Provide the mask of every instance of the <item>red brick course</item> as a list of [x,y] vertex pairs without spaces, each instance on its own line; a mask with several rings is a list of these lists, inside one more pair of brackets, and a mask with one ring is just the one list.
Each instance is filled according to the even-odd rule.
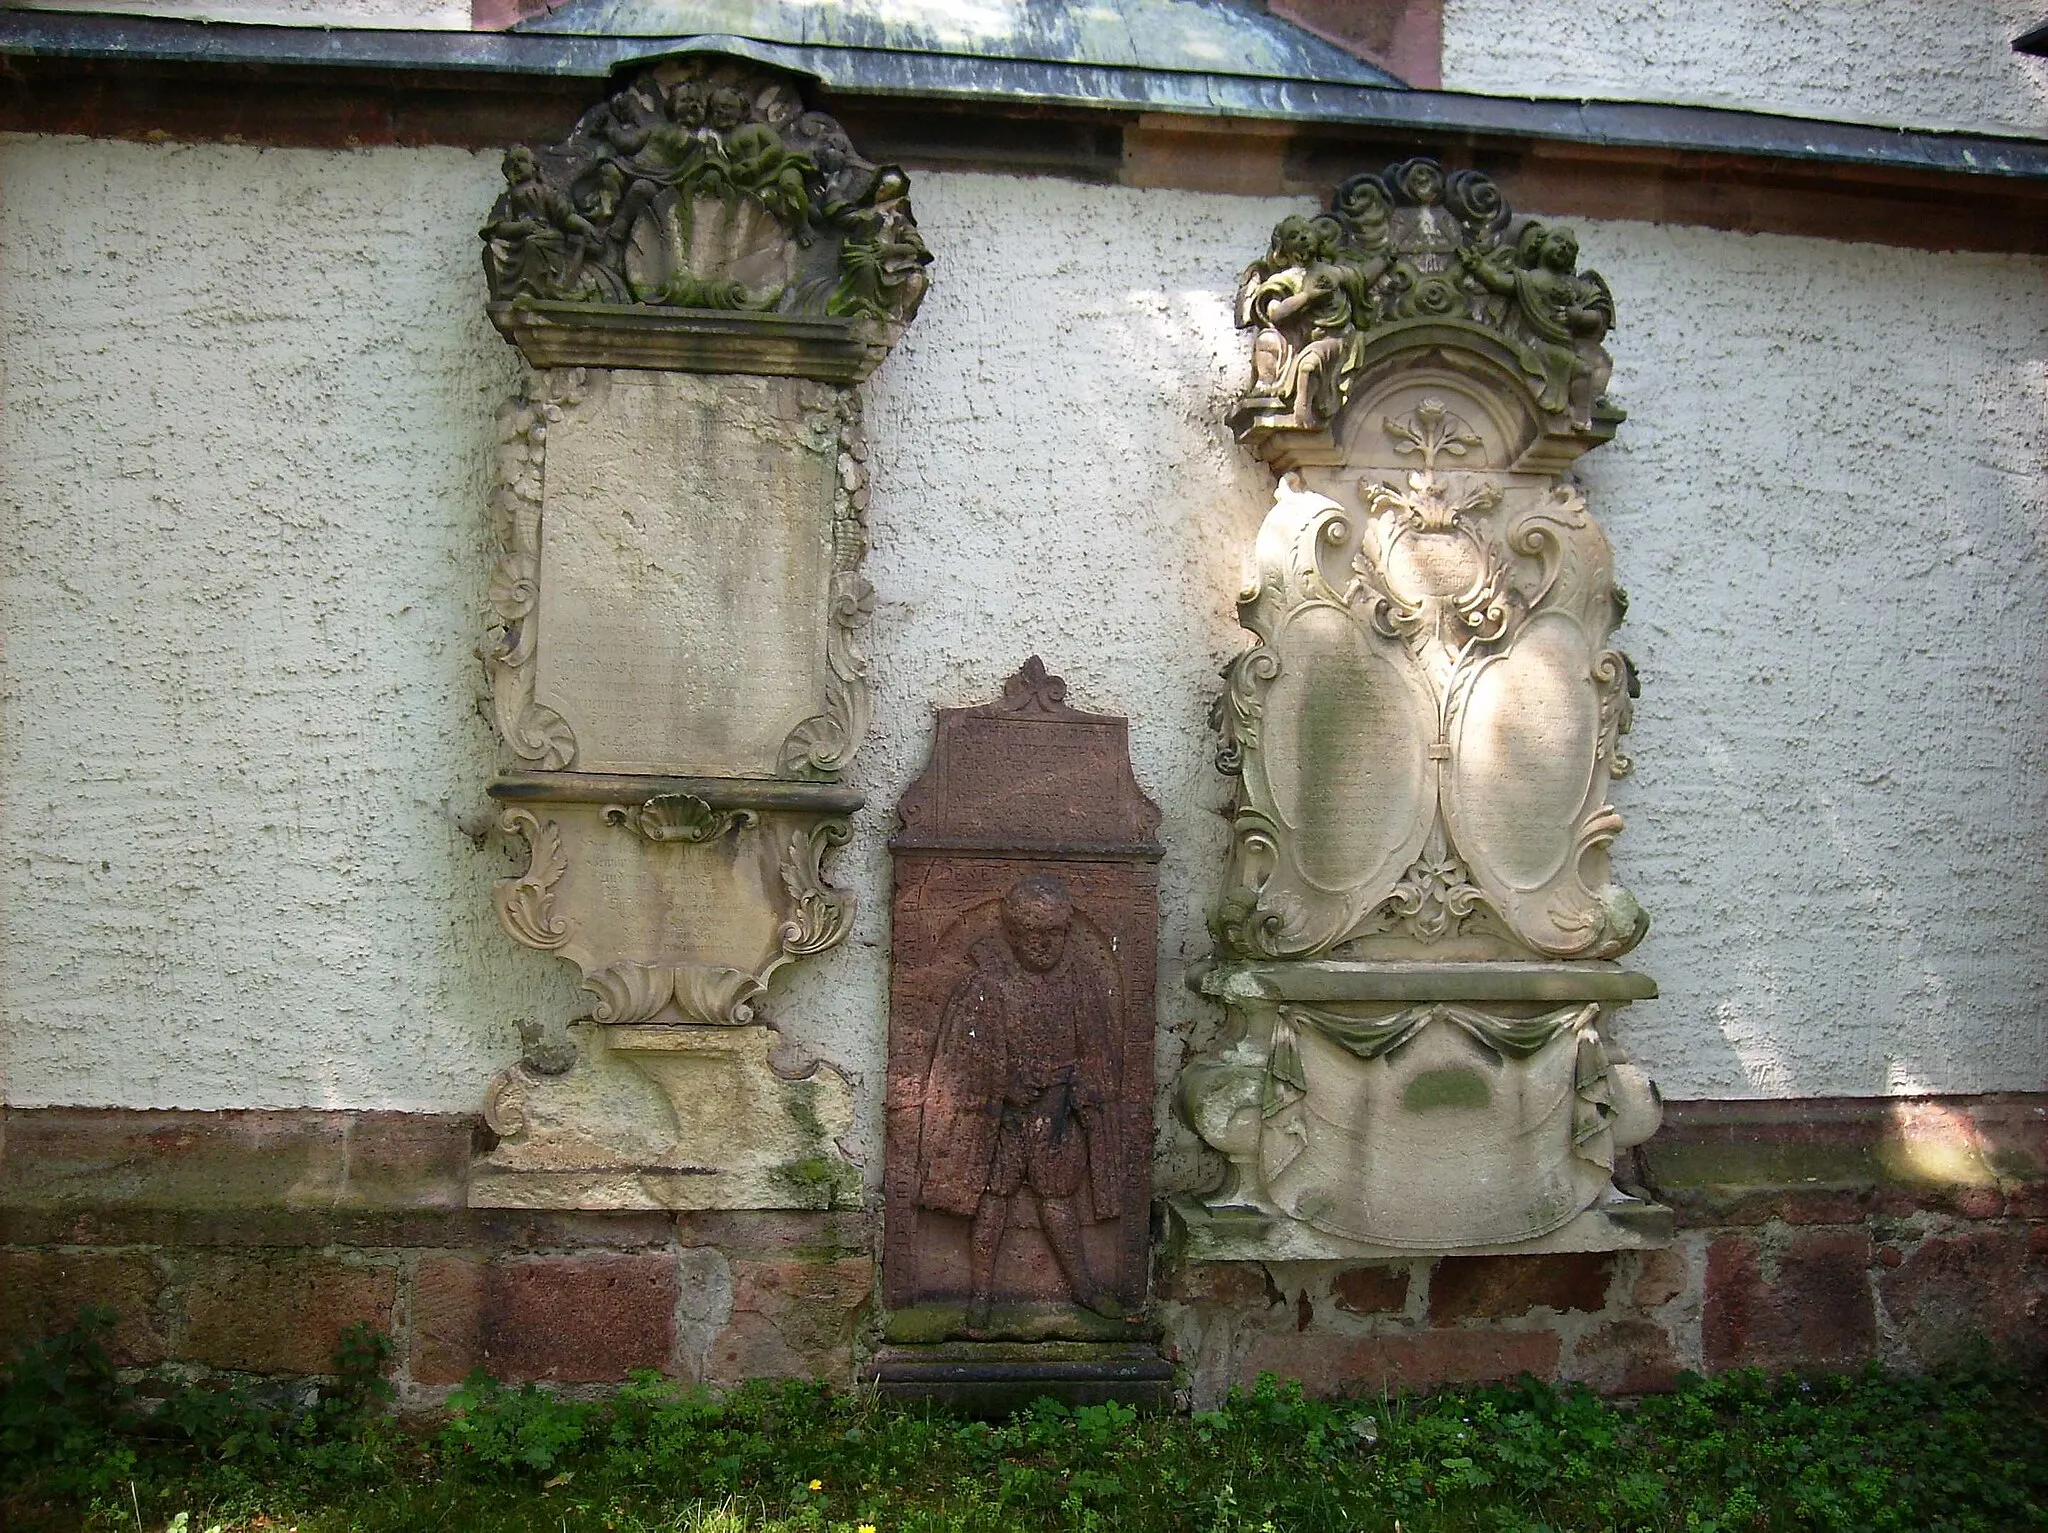
[[206,1253],[187,1264],[182,1329],[176,1356],[214,1368],[261,1373],[322,1374],[333,1372],[333,1356],[345,1330],[358,1322],[388,1334],[393,1330],[399,1275],[395,1264],[373,1265],[336,1256],[277,1253]]
[[1702,1336],[1703,1355],[1709,1370],[1746,1366],[1779,1369],[1848,1367],[1874,1355],[1877,1339],[1876,1311],[1869,1273],[1874,1253],[1867,1230],[1805,1230],[1769,1240],[1746,1234],[1722,1235],[1709,1245]]
[[126,1252],[0,1251],[0,1357],[8,1356],[22,1346],[74,1326],[82,1308],[90,1306],[113,1311],[117,1320],[105,1343],[111,1360],[122,1366],[148,1366],[162,1361],[171,1354],[160,1308],[164,1280],[161,1261],[148,1253]]
[[1247,1348],[1238,1370],[1238,1384],[1249,1388],[1263,1372],[1300,1381],[1305,1392],[1320,1396],[1370,1395],[1392,1390],[1424,1390],[1448,1383],[1506,1380],[1525,1373],[1554,1378],[1561,1353],[1560,1335],[1551,1330],[1473,1330],[1404,1332],[1365,1337],[1347,1337],[1290,1331],[1257,1336]]
[[1339,1273],[1331,1285],[1336,1308],[1349,1313],[1365,1315],[1399,1313],[1405,1309],[1408,1295],[1410,1273],[1406,1267],[1354,1267]]
[[1475,1319],[1513,1318],[1540,1307],[1562,1312],[1597,1312],[1605,1307],[1613,1270],[1613,1257],[1602,1253],[1576,1253],[1552,1256],[1493,1256],[1445,1258],[1437,1263],[1430,1277],[1429,1310],[1432,1324],[1442,1326]]
[[586,1383],[623,1381],[634,1368],[666,1369],[674,1344],[679,1282],[675,1258],[666,1254],[632,1255],[605,1252],[492,1261],[469,1256],[434,1256],[421,1259],[413,1300],[412,1374],[417,1383],[454,1384],[478,1368],[499,1380]]

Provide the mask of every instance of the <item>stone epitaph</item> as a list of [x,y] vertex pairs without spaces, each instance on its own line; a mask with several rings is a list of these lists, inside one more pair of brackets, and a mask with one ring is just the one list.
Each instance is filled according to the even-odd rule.
[[1236,779],[1231,864],[1212,922],[1217,955],[1200,984],[1228,1008],[1225,1041],[1180,1076],[1179,1115],[1228,1162],[1219,1190],[1174,1204],[1186,1254],[1206,1258],[1343,1257],[1423,1251],[1532,1252],[1636,1247],[1669,1239],[1669,1214],[1616,1188],[1616,1154],[1652,1134],[1661,1114],[1655,1089],[1613,1040],[1613,1014],[1655,986],[1615,962],[1643,937],[1648,917],[1610,877],[1608,848],[1623,827],[1608,790],[1631,769],[1622,747],[1636,690],[1634,668],[1609,637],[1626,610],[1606,539],[1565,470],[1623,419],[1604,397],[1614,300],[1567,230],[1515,218],[1487,177],[1418,158],[1344,181],[1321,216],[1285,218],[1241,281],[1238,321],[1252,335],[1253,383],[1230,418],[1239,439],[1281,475],[1274,505],[1258,534],[1238,612],[1255,643],[1226,668],[1217,765]]
[[1063,683],[1033,657],[991,706],[940,710],[930,765],[902,798],[895,856],[887,1125],[885,1289],[890,1341],[876,1367],[883,1388],[998,1405],[1052,1388],[1079,1398],[1158,1394],[1170,1371],[1146,1345],[1147,1325],[1158,810],[1138,788],[1129,766],[1125,720],[1068,707]]
[[844,940],[853,903],[825,874],[863,798],[841,781],[869,725],[868,683],[856,639],[873,603],[864,578],[866,465],[856,388],[915,316],[928,264],[900,170],[867,162],[788,77],[742,62],[701,56],[647,70],[586,113],[562,144],[505,154],[505,189],[483,230],[489,316],[535,371],[500,419],[499,558],[488,596],[495,624],[483,648],[505,767],[490,788],[528,863],[496,891],[500,922],[517,941],[575,963],[589,999],[578,1048],[552,1019],[527,1019],[525,1057],[492,1083],[485,1116],[500,1142],[472,1168],[471,1201],[482,1206],[694,1209],[821,1206],[858,1197],[859,1175],[836,1145],[853,1120],[849,1086],[829,1067],[785,1075],[762,1009],[776,971]]

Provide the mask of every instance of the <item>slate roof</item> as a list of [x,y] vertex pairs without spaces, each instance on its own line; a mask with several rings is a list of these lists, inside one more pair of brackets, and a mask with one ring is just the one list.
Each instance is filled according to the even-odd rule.
[[569,0],[550,13],[518,24],[514,32],[554,36],[679,38],[721,35],[786,46],[942,56],[1112,69],[1400,88],[1400,79],[1289,22],[1230,0]]

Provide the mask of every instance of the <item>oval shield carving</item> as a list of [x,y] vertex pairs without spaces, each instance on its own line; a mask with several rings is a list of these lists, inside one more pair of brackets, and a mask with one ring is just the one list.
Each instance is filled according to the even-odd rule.
[[1455,748],[1446,786],[1446,810],[1456,842],[1481,877],[1519,892],[1536,889],[1555,879],[1571,854],[1579,819],[1592,783],[1600,725],[1600,696],[1590,673],[1590,646],[1575,619],[1550,612],[1530,621],[1507,652],[1487,663],[1472,682],[1453,724]]
[[1349,613],[1327,604],[1301,608],[1282,628],[1287,664],[1267,695],[1268,733],[1263,763],[1276,810],[1296,834],[1292,845],[1304,879],[1331,894],[1392,883],[1426,832],[1434,795],[1427,748],[1435,709],[1396,658]]

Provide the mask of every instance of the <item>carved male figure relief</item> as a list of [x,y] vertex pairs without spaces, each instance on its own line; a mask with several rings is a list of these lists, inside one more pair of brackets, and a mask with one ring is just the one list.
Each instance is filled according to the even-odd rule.
[[1031,875],[1012,884],[1000,901],[1000,932],[973,947],[974,970],[956,985],[947,999],[927,1077],[918,1159],[919,1206],[971,1218],[969,1328],[981,1329],[989,1323],[995,1274],[1014,1199],[1028,1190],[1036,1205],[1039,1225],[1077,1303],[1110,1317],[1122,1311],[1090,1274],[1082,1242],[1083,1222],[1116,1218],[1120,1211],[1116,1113],[1123,1064],[1110,984],[1073,933],[1073,900],[1060,878]]

